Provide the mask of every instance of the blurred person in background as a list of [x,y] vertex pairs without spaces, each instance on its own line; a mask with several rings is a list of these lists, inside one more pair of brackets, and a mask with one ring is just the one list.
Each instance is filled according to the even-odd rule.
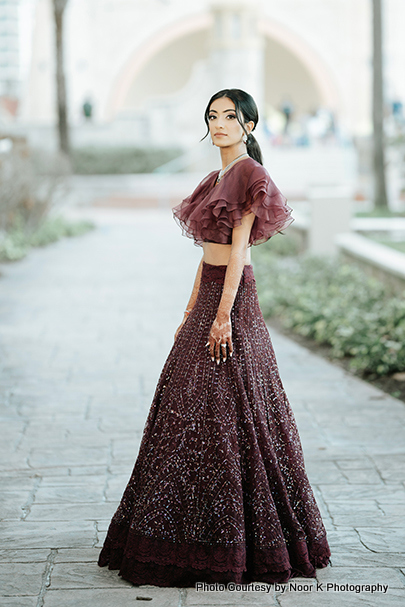
[[90,121],[92,120],[93,112],[93,104],[90,98],[88,96],[84,101],[82,107],[82,109],[83,115],[86,121]]
[[284,135],[288,135],[289,131],[290,122],[294,113],[294,107],[289,97],[285,97],[280,107],[280,109],[283,114],[285,118],[284,129]]

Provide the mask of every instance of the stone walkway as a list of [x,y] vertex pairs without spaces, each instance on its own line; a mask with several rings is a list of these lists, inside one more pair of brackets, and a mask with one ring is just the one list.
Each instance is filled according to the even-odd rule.
[[[392,606],[405,604],[404,481],[404,404],[357,379],[271,330],[281,374],[301,431],[308,473],[328,530],[332,553],[332,566],[318,571],[317,580],[296,579],[293,585],[270,590],[201,592],[145,586],[136,588],[95,564],[105,531],[132,470],[144,423],[160,371],[169,351],[192,286],[201,251],[182,236],[167,210],[112,212],[103,209],[75,211],[96,216],[98,229],[79,238],[65,239],[46,248],[33,250],[25,260],[0,266],[1,497],[0,598],[1,607],[122,607],[149,604],[153,607],[230,606]],[[358,585],[381,585],[374,593]]]

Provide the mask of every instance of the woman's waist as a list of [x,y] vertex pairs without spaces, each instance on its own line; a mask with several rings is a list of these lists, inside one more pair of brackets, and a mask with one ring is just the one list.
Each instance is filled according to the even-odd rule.
[[[201,277],[201,282],[206,283],[212,282],[216,282],[222,284],[224,283],[226,272],[228,266],[225,264],[214,264],[208,263],[203,260],[203,263]],[[255,280],[253,268],[252,264],[245,264],[242,271],[241,280],[241,284]]]
[[[210,265],[225,266],[229,263],[229,257],[230,259],[232,244],[223,244],[205,241],[203,243],[203,252],[204,250],[203,260]],[[250,248],[247,248],[245,260],[245,265],[251,265]]]

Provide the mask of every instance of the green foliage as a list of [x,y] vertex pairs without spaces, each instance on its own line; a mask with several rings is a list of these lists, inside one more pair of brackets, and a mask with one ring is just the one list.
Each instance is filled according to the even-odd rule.
[[118,174],[149,173],[163,164],[172,160],[180,155],[181,151],[177,149],[143,149],[126,147],[114,148],[104,147],[86,147],[74,149],[72,153],[72,166],[74,173],[87,175],[90,174]]
[[380,207],[376,206],[376,207],[369,211],[359,211],[355,213],[355,217],[363,217],[382,218],[386,218],[405,217],[405,211],[392,211],[391,209],[384,207]]
[[45,219],[36,230],[31,233],[26,230],[23,219],[18,215],[11,230],[5,233],[0,240],[0,261],[15,261],[24,257],[32,246],[43,246],[56,241],[66,236],[75,236],[83,234],[95,227],[92,222],[85,220],[76,221],[72,222],[60,216],[51,216]]
[[81,235],[87,232],[95,227],[93,223],[87,220],[82,220],[73,222],[67,220],[61,216],[56,216],[54,217],[49,217],[31,237],[29,242],[33,246],[44,246],[50,243],[58,240],[63,237],[69,237]]
[[[259,245],[260,251],[264,251],[263,247],[266,247],[265,251],[269,251],[271,254],[275,254],[281,256],[290,256],[298,254],[299,248],[297,240],[292,236],[288,234],[282,234],[280,233],[275,235],[268,241],[263,245]],[[254,249],[257,250],[257,247]]]
[[254,254],[255,273],[258,285],[260,303],[265,317],[277,316],[285,326],[302,335],[331,346],[331,354],[337,358],[349,357],[351,369],[363,374],[383,375],[405,370],[405,298],[390,293],[384,284],[366,274],[356,266],[315,257],[282,257],[273,254],[267,243]]
[[18,233],[9,233],[0,243],[0,261],[16,261],[23,258],[27,253],[29,247],[22,237],[22,235]]

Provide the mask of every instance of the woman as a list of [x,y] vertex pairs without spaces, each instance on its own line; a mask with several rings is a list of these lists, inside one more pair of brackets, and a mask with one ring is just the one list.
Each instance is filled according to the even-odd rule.
[[98,565],[120,570],[120,576],[134,583],[164,586],[192,586],[197,582],[284,582],[295,576],[315,577],[315,568],[328,565],[330,553],[322,520],[306,475],[300,441],[295,421],[280,379],[270,338],[259,306],[250,256],[250,246],[265,241],[291,223],[291,210],[262,164],[260,148],[251,133],[258,123],[257,108],[251,96],[238,89],[227,89],[214,95],[207,106],[205,120],[213,142],[221,151],[222,170],[211,172],[173,212],[184,231],[204,250],[188,305],[158,382],[134,469],[118,509],[111,522]]

